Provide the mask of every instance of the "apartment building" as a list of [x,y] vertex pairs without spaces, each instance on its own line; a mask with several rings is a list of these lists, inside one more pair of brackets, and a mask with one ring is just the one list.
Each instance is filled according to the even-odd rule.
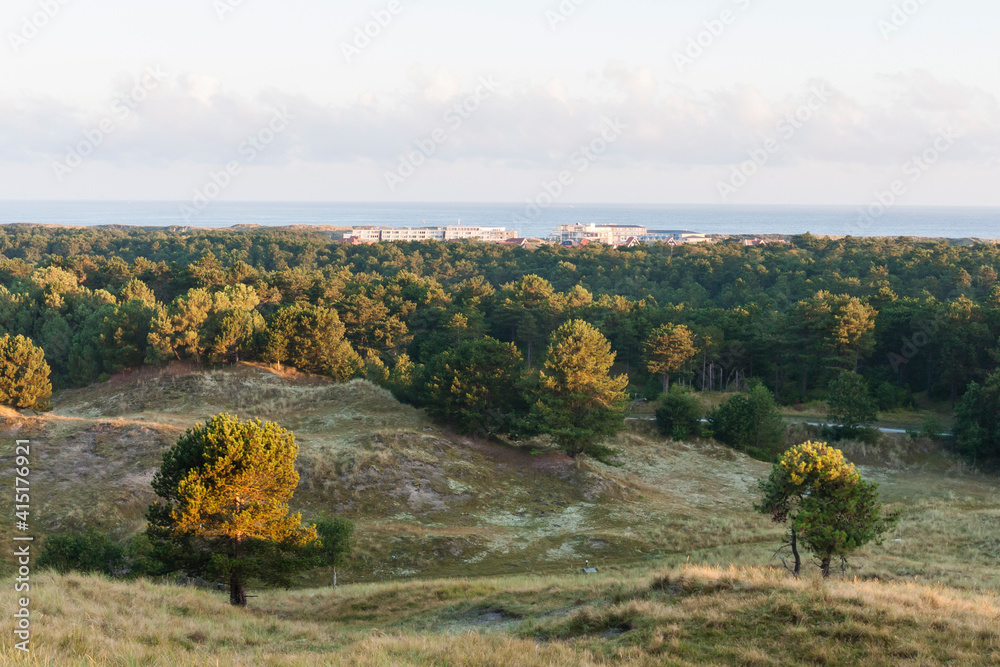
[[648,231],[643,227],[608,224],[609,225],[599,225],[591,223],[585,225],[581,224],[561,225],[555,235],[561,244],[579,245],[584,240],[590,243],[601,243],[613,246],[620,246],[626,244],[631,237],[642,238]]
[[471,240],[492,243],[501,243],[517,236],[517,232],[497,227],[446,226],[448,227],[354,228],[352,235],[367,243],[384,242],[403,242]]

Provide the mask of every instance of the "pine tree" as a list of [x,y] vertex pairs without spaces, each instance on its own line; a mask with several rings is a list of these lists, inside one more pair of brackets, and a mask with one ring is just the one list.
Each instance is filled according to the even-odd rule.
[[584,452],[601,459],[613,452],[599,442],[618,432],[624,425],[627,376],[609,376],[616,357],[608,341],[596,328],[582,320],[571,320],[560,327],[552,335],[544,370],[539,375],[539,396],[533,412],[543,432],[549,434],[561,448],[574,458]]
[[840,436],[848,438],[867,435],[873,432],[873,426],[878,418],[878,408],[867,381],[855,372],[844,372],[831,384],[828,396],[828,418]]
[[300,371],[318,374],[340,381],[346,381],[362,372],[364,365],[360,357],[345,338],[345,328],[335,311],[315,306],[297,304],[279,310],[270,323],[267,335],[266,358],[272,363],[292,365]]
[[229,580],[231,605],[246,606],[246,580],[256,578],[273,583],[288,583],[293,571],[314,565],[315,557],[308,548],[317,538],[316,526],[303,526],[300,514],[290,515],[288,505],[300,480],[294,464],[299,450],[292,433],[271,422],[245,421],[224,413],[187,431],[164,456],[162,465],[151,486],[162,500],[149,507],[149,538],[158,545],[158,557],[171,571],[184,570],[191,574],[212,573]]
[[0,405],[24,409],[41,410],[48,410],[52,389],[50,378],[50,368],[45,359],[44,351],[33,344],[32,340],[21,335],[13,337],[8,334],[0,337]]
[[645,346],[648,370],[651,374],[662,376],[664,394],[669,390],[670,379],[673,374],[685,369],[698,352],[695,343],[695,336],[687,326],[668,324],[655,329]]
[[830,576],[833,558],[840,557],[844,562],[855,551],[869,542],[879,542],[884,534],[893,528],[898,520],[898,515],[886,512],[879,499],[878,485],[863,480],[854,465],[847,462],[842,452],[823,443],[806,442],[789,450],[773,468],[769,477],[759,483],[762,498],[755,506],[756,511],[768,515],[777,523],[790,522],[790,541],[782,548],[790,548],[795,562],[792,571],[797,577],[802,566],[798,546],[800,542],[817,557],[824,578]]
[[436,418],[453,424],[461,431],[467,433],[498,434],[509,432],[518,412],[526,412],[520,388],[523,377],[523,359],[515,345],[486,337],[481,339],[466,342],[436,357],[429,365],[422,402],[427,406],[427,411]]

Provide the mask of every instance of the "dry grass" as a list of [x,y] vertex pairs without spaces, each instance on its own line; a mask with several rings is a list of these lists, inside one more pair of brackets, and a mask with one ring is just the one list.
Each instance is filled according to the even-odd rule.
[[[33,595],[35,650],[30,660],[19,660],[7,636],[0,640],[0,664],[77,665],[544,665],[653,664],[854,665],[996,664],[1000,657],[1000,599],[995,594],[962,592],[936,585],[857,580],[793,580],[783,571],[765,568],[689,567],[632,569],[593,576],[519,576],[474,580],[460,579],[348,586],[337,589],[263,593],[248,610],[231,609],[221,595],[146,582],[127,584],[93,577],[45,575],[37,579]],[[4,583],[1,604],[12,605],[12,587]]]

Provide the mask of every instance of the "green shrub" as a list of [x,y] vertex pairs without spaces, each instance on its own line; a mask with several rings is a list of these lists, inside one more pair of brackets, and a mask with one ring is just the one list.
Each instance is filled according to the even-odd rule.
[[89,530],[82,533],[68,533],[51,535],[45,541],[38,559],[38,566],[43,569],[53,569],[61,573],[73,572],[88,573],[99,573],[113,576],[121,574],[125,565],[125,547],[105,535],[94,530]]
[[716,439],[759,460],[772,461],[784,451],[784,438],[785,432],[783,420],[771,392],[759,382],[755,382],[748,393],[736,395],[727,402],[710,413],[707,420]]
[[872,396],[867,381],[855,372],[844,372],[830,385],[828,397],[828,418],[833,424],[833,434],[838,438],[868,438],[877,433],[873,427],[878,418],[878,407],[875,400]]
[[698,397],[691,391],[678,385],[673,385],[661,398],[655,412],[657,425],[661,434],[676,440],[683,440],[699,436],[701,432],[701,420],[704,414]]

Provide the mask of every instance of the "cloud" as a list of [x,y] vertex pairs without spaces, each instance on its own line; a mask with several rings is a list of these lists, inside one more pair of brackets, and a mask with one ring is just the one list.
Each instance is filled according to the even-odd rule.
[[[773,100],[751,85],[701,91],[657,76],[653,70],[611,61],[587,95],[576,94],[566,82],[555,78],[540,86],[509,81],[454,130],[445,114],[468,97],[477,85],[442,69],[429,75],[418,68],[410,69],[405,87],[395,91],[367,91],[352,103],[333,106],[271,88],[252,98],[227,90],[222,82],[197,73],[181,73],[165,80],[122,119],[115,116],[116,100],[99,109],[80,109],[57,99],[28,96],[0,99],[0,154],[8,161],[58,160],[105,118],[115,118],[115,129],[89,158],[114,164],[162,167],[186,163],[218,165],[235,158],[239,144],[266,126],[276,110],[285,109],[295,117],[288,129],[261,153],[261,164],[280,165],[295,161],[389,166],[440,127],[449,136],[434,157],[442,162],[473,161],[494,166],[548,168],[560,166],[578,147],[596,137],[603,117],[620,119],[629,128],[601,162],[611,167],[728,165],[746,159],[747,151],[776,136],[778,124],[802,106],[818,88],[827,90],[829,99],[787,143],[778,160],[786,164],[807,161],[867,165],[896,164],[919,151],[945,126],[964,136],[949,158],[995,164],[1000,154],[1000,105],[994,95],[956,81],[943,81],[921,71],[881,77],[879,99],[862,101],[822,79],[803,82],[797,93]],[[127,99],[136,82],[131,79],[118,82],[115,100]]]

